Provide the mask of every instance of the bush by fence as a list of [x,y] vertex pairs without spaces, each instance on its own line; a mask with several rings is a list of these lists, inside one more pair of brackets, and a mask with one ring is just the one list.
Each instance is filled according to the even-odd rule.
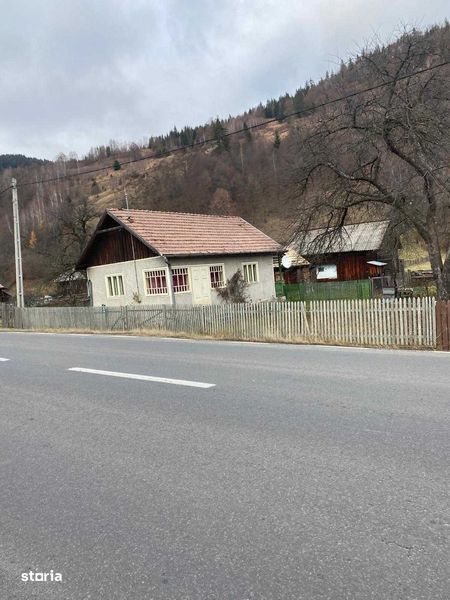
[[3,327],[23,329],[58,329],[124,332],[138,330],[157,331],[248,340],[280,340],[381,346],[420,347],[433,348],[436,343],[436,327],[435,300],[431,298],[406,298],[389,300],[374,299],[368,300],[346,300],[302,302],[272,302],[268,303],[178,307],[162,306],[129,306],[116,308],[78,307],[49,307],[20,309],[10,306],[2,306],[2,317]]

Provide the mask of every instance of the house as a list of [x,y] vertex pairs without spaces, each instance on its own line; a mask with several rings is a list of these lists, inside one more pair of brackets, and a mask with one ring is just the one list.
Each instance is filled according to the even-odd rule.
[[392,232],[389,221],[385,220],[346,225],[336,232],[330,232],[325,229],[315,229],[302,234],[293,241],[290,247],[307,259],[310,264],[311,280],[321,282],[360,280],[369,279],[386,275],[396,276],[399,270],[398,249],[398,242]]
[[12,297],[7,290],[7,288],[0,283],[0,303],[8,303],[12,302]]
[[221,300],[215,289],[225,286],[227,280],[239,270],[248,284],[248,296],[251,301],[269,300],[275,297],[273,255],[282,249],[275,241],[240,217],[124,209],[108,209],[102,216],[88,244],[78,262],[77,269],[86,269],[92,305],[120,306],[134,303],[181,305],[204,304],[218,304]]

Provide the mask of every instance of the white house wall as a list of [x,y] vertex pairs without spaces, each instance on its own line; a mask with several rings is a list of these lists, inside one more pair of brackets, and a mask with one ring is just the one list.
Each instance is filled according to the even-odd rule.
[[[145,295],[144,271],[161,268],[168,268],[162,257],[153,257],[144,259],[91,267],[87,269],[87,276],[91,286],[92,302],[94,306],[120,306],[136,304],[136,298],[139,297],[144,305],[166,304],[170,305],[170,294]],[[172,267],[182,267],[224,265],[224,279],[229,279],[239,268],[242,272],[242,263],[257,263],[259,276],[258,282],[249,284],[248,289],[248,297],[254,302],[273,299],[275,295],[275,287],[273,267],[273,259],[271,255],[238,255],[240,256],[204,257],[192,257],[172,258],[170,262]],[[109,297],[107,293],[106,278],[110,275],[123,275],[124,296]],[[192,304],[192,291],[175,293],[175,305]],[[211,288],[211,304],[221,304],[220,298],[215,290]],[[189,271],[189,281],[192,289],[192,279]]]

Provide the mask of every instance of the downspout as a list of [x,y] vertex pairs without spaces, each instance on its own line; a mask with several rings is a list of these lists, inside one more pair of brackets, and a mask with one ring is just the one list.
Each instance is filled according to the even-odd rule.
[[282,287],[282,290],[284,296],[284,286],[285,282],[284,279],[284,275],[282,271],[281,252],[278,252],[277,256],[278,260],[278,264],[279,278],[280,283]]
[[173,308],[175,305],[175,298],[173,286],[173,282],[172,269],[171,265],[167,257],[161,255],[167,266],[168,274],[167,286],[169,295],[170,303],[170,304]]

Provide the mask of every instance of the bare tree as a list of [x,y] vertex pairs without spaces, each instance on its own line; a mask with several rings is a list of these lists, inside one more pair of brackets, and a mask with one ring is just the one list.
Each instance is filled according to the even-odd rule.
[[37,247],[37,252],[52,259],[52,272],[56,274],[74,269],[75,264],[85,247],[92,231],[93,220],[98,216],[95,206],[90,203],[88,197],[84,195],[67,196],[61,205],[53,210],[53,226],[45,245]]
[[448,48],[431,37],[412,31],[404,34],[396,45],[363,54],[355,66],[359,71],[358,81],[370,82],[371,91],[358,94],[315,115],[309,128],[299,130],[300,149],[295,178],[302,205],[297,227],[297,232],[304,232],[315,226],[325,227],[325,237],[338,235],[344,224],[352,219],[357,211],[374,212],[374,207],[384,207],[378,213],[418,232],[427,249],[439,296],[443,300],[450,298],[450,236],[449,209],[450,202],[449,167],[449,83]]

